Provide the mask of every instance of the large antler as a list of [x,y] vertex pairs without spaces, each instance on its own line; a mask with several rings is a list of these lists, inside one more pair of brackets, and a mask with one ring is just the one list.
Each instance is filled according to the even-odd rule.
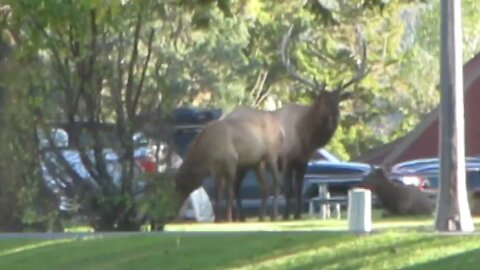
[[288,46],[289,46],[292,33],[294,25],[292,24],[289,28],[288,30],[282,38],[281,47],[282,62],[291,78],[312,88],[313,89],[323,90],[325,88],[325,84],[321,83],[320,83],[314,78],[310,80],[299,75],[291,65],[291,63],[288,52]]
[[365,39],[361,33],[359,28],[358,25],[355,27],[355,31],[357,35],[358,42],[360,43],[361,51],[361,58],[360,63],[357,67],[356,75],[350,80],[347,82],[343,84],[341,83],[337,89],[337,91],[341,91],[349,87],[349,86],[362,80],[368,73],[366,69],[366,60],[367,56],[366,49],[366,43]]

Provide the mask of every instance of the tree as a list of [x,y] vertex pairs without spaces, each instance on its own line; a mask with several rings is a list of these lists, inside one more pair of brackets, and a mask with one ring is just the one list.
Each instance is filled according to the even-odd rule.
[[460,1],[453,1],[443,0],[441,10],[441,87],[442,93],[441,97],[440,126],[440,189],[438,194],[435,227],[438,231],[459,231],[470,232],[475,229],[471,217],[466,188],[464,127],[463,102],[463,86],[461,9]]
[[[84,213],[88,216],[95,230],[138,230],[143,222],[139,217],[139,207],[133,191],[136,184],[136,164],[134,158],[134,134],[139,131],[165,142],[169,142],[168,126],[162,118],[162,108],[158,99],[152,98],[152,79],[146,75],[151,72],[154,31],[151,18],[155,13],[146,12],[160,8],[154,1],[104,4],[96,1],[60,3],[56,1],[35,2],[27,1],[10,1],[13,14],[10,23],[19,29],[21,40],[16,51],[18,58],[28,64],[22,71],[31,97],[39,102],[27,107],[35,113],[35,126],[46,135],[59,121],[68,133],[70,146],[79,150],[82,162],[97,184],[85,182],[69,164],[50,140],[50,147],[67,174],[73,181],[73,188]],[[112,148],[122,157],[120,186],[116,185],[108,171],[104,153],[105,148]],[[102,131],[103,126],[113,126],[116,140],[112,142]],[[91,144],[81,143],[82,134],[91,138]],[[93,152],[94,162],[88,156]]]

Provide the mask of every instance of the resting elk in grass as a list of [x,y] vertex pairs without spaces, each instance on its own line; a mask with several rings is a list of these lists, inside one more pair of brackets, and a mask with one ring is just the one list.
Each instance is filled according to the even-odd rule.
[[302,105],[294,103],[287,104],[273,113],[281,123],[285,131],[285,141],[282,153],[285,159],[285,163],[283,166],[286,206],[284,214],[284,220],[289,218],[290,207],[292,194],[293,182],[295,182],[296,208],[294,218],[298,220],[301,216],[302,195],[303,181],[309,159],[313,152],[317,149],[325,146],[333,136],[338,125],[340,111],[339,106],[340,102],[349,98],[352,93],[345,91],[348,87],[362,80],[366,75],[366,47],[364,39],[360,37],[361,43],[361,61],[356,70],[355,75],[352,79],[345,83],[340,83],[333,89],[329,91],[325,90],[326,86],[324,83],[320,83],[315,79],[311,80],[301,77],[291,65],[287,52],[293,27],[293,24],[284,36],[281,43],[282,61],[290,77],[295,80],[309,87],[315,96],[313,102],[308,105]]
[[431,215],[435,208],[435,200],[429,197],[427,193],[423,192],[413,185],[406,185],[389,180],[387,174],[383,168],[372,168],[371,172],[365,176],[359,186],[365,188],[372,190],[376,195],[382,206],[392,215]]
[[[246,117],[240,116],[240,112],[236,112],[237,116],[226,117],[220,120],[209,123],[194,140],[188,150],[176,176],[176,188],[182,204],[192,191],[201,186],[204,179],[210,175],[215,181],[215,209],[216,221],[220,221],[220,206],[223,199],[223,189],[225,184],[227,192],[226,220],[231,222],[234,194],[233,184],[239,168],[255,168],[260,171],[263,164],[269,166],[274,173],[274,183],[278,183],[278,171],[277,166],[278,154],[284,138],[282,127],[271,114],[259,111],[254,117]],[[261,220],[265,212],[265,197],[262,201]],[[261,181],[262,190],[265,183]]]
[[475,189],[475,190],[470,191],[468,196],[471,213],[472,216],[480,216],[480,189]]

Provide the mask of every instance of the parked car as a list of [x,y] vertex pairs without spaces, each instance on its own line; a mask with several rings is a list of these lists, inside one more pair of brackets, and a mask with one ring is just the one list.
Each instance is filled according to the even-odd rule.
[[[394,173],[402,173],[411,171],[419,167],[431,164],[438,164],[439,161],[438,158],[420,158],[422,159],[418,159],[410,160],[398,163],[393,166],[392,165],[391,172]],[[480,158],[478,157],[466,157],[465,160],[467,162],[480,162]]]
[[349,189],[359,183],[365,175],[369,173],[371,169],[370,164],[356,162],[326,161],[310,161],[308,165],[305,177],[303,196],[307,198],[318,196],[318,188],[319,184],[327,185],[329,193],[333,196],[347,196]]
[[[430,179],[425,176],[438,173],[439,163],[438,158],[421,158],[423,159],[418,159],[406,161],[398,163],[391,168],[390,177],[401,183],[408,185],[412,185],[416,186],[421,189],[428,188]],[[480,157],[466,157],[465,159],[467,164],[473,165],[476,164],[480,166]]]
[[[40,171],[44,182],[49,189],[58,196],[60,210],[68,212],[74,211],[76,207],[73,199],[75,196],[75,185],[79,186],[72,178],[62,164],[61,159],[49,145],[46,135],[40,133],[39,138],[41,154]],[[90,172],[82,161],[80,152],[76,149],[69,147],[68,136],[64,130],[57,128],[51,129],[52,140],[60,155],[65,160],[68,165],[81,179],[83,184],[94,190],[99,188],[99,184],[95,181]],[[156,152],[156,145],[151,145],[140,133],[136,133],[133,139],[136,146],[134,150],[135,168],[135,176],[144,171],[158,171],[163,168],[156,168],[155,155],[158,153],[159,158],[163,158],[163,151]],[[105,161],[107,171],[115,185],[120,188],[121,180],[121,158],[112,148],[106,148],[101,151]],[[132,186],[134,194],[141,193],[144,187],[144,183],[140,181],[135,181],[136,185]],[[85,153],[90,162],[94,163],[95,159],[93,150],[87,150]]]
[[[438,163],[434,164],[431,164],[420,167],[411,172],[423,177],[427,180],[426,181],[423,189],[428,192],[437,192],[439,185],[439,172],[440,168]],[[465,167],[466,175],[466,182],[468,190],[472,190],[480,188],[480,162],[467,162]]]

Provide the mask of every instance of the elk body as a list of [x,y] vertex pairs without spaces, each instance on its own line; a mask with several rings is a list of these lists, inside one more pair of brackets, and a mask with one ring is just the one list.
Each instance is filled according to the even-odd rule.
[[340,102],[349,98],[352,94],[345,91],[349,86],[356,83],[364,78],[368,72],[365,71],[366,63],[366,48],[364,40],[362,38],[362,57],[360,65],[357,68],[355,76],[349,81],[345,83],[341,83],[332,90],[327,92],[325,83],[319,83],[315,80],[309,80],[300,76],[291,66],[287,50],[293,26],[292,26],[284,36],[281,44],[282,60],[290,77],[295,80],[309,87],[314,95],[314,99],[312,103],[308,105],[303,105],[292,103],[286,105],[274,112],[275,117],[280,121],[285,131],[285,142],[282,149],[282,156],[285,158],[283,166],[284,181],[286,204],[284,215],[284,220],[289,218],[292,193],[295,183],[295,189],[296,205],[294,218],[299,219],[301,215],[303,181],[309,159],[313,152],[317,149],[325,146],[333,136],[337,128],[340,114],[339,106]]
[[243,210],[240,191],[243,180],[247,172],[253,169],[257,179],[262,197],[260,209],[259,218],[262,221],[266,212],[266,203],[269,195],[269,191],[266,179],[266,169],[270,170],[273,180],[273,184],[274,196],[272,214],[272,220],[276,219],[278,211],[277,198],[280,192],[280,179],[278,165],[278,161],[283,159],[279,155],[284,142],[285,136],[284,130],[280,122],[273,116],[271,112],[260,110],[245,106],[238,106],[231,112],[222,118],[222,120],[232,120],[253,122],[255,126],[262,127],[262,134],[265,150],[268,154],[268,158],[264,158],[260,162],[256,163],[238,166],[236,177],[234,183],[234,194],[236,199],[237,213],[238,220],[245,220],[245,216]]
[[472,191],[470,191],[468,196],[471,213],[472,216],[480,216],[480,189],[476,189]]
[[[274,173],[274,183],[278,183],[278,173],[277,164],[279,147],[283,142],[283,130],[274,117],[267,113],[257,112],[254,117],[244,117],[238,112],[220,120],[209,123],[194,140],[188,150],[176,176],[176,188],[182,202],[188,197],[191,192],[202,185],[204,178],[210,175],[214,179],[215,185],[215,204],[216,220],[219,221],[220,205],[223,199],[223,186],[226,185],[227,195],[226,219],[231,222],[234,194],[233,186],[235,179],[240,172],[246,168],[254,168],[260,172],[263,164],[269,166]],[[264,177],[259,177],[261,188],[265,189]],[[262,199],[261,219],[265,211],[265,203]]]
[[392,215],[431,215],[435,208],[435,200],[429,197],[428,194],[423,192],[413,185],[405,185],[398,183],[396,183],[388,179],[386,172],[381,168],[373,168],[369,174],[364,177],[359,185],[361,187],[369,189],[375,193],[383,207]]

